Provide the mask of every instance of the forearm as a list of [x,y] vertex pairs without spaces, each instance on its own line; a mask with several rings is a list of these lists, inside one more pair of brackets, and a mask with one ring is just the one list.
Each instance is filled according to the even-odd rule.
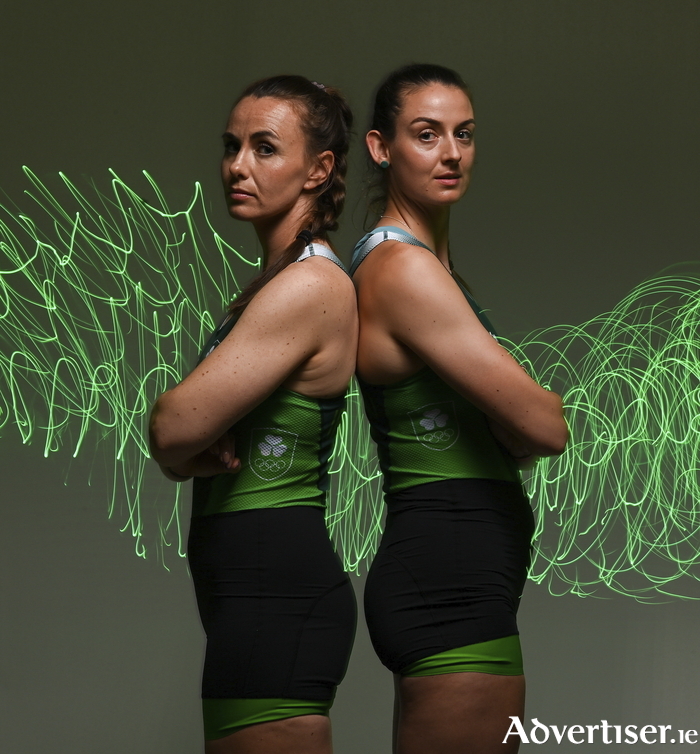
[[544,392],[544,404],[540,409],[539,432],[538,443],[532,443],[532,450],[534,455],[545,457],[559,455],[563,453],[569,438],[569,429],[564,414],[562,398],[557,394],[541,388]]
[[561,399],[557,394],[538,388],[537,400],[523,404],[521,411],[489,417],[492,433],[516,460],[526,461],[533,457],[544,457],[562,454],[568,439],[568,427],[564,418]]
[[149,441],[152,458],[163,468],[174,468],[193,459],[210,446],[219,436],[212,431],[206,432],[193,425],[193,421],[187,421],[178,406],[177,396],[173,396],[173,391],[168,391],[159,397],[152,410],[149,425]]
[[159,465],[161,471],[165,477],[172,481],[180,483],[188,481],[193,477],[189,475],[177,473],[177,470],[173,468],[161,465]]
[[[193,477],[210,477],[223,474],[235,474],[240,470],[241,464],[239,459],[235,458],[233,447],[233,438],[227,440],[223,440],[194,457],[174,466],[160,465],[162,473],[170,480],[180,483],[187,481]],[[222,451],[218,448],[227,448]]]
[[168,435],[168,423],[163,421],[171,409],[167,405],[167,392],[157,400],[152,411],[149,426],[149,438],[152,458],[159,464],[162,473],[172,481],[181,483],[193,477],[207,477],[228,473],[237,473],[240,468],[240,461],[235,455],[235,438],[228,432],[212,440],[208,437],[200,442],[182,442],[178,445],[167,443]]
[[520,438],[515,435],[493,419],[487,417],[488,424],[491,432],[494,437],[513,458],[517,460],[524,459],[529,459],[533,457],[532,449]]

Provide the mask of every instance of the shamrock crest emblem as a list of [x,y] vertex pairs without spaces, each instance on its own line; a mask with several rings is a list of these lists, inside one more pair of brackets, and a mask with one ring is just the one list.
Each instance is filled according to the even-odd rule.
[[260,478],[269,481],[279,478],[288,472],[292,466],[294,459],[298,435],[276,427],[268,427],[264,428],[253,428],[251,432],[249,450],[249,464],[252,471]]
[[454,444],[459,436],[460,431],[459,422],[457,418],[453,401],[444,401],[439,403],[428,404],[408,412],[414,436],[424,447],[437,451],[446,450]]
[[264,440],[257,445],[262,455],[266,457],[272,455],[279,457],[285,453],[288,447],[283,442],[283,438],[271,434],[265,436]]
[[439,407],[423,413],[424,418],[419,423],[429,432],[433,430],[437,427],[441,428],[446,425],[449,418],[447,414],[443,413]]

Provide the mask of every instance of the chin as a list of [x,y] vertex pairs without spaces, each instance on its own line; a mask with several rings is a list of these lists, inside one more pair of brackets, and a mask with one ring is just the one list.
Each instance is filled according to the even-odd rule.
[[237,205],[229,205],[228,208],[229,215],[234,219],[242,221],[250,221],[254,219],[251,212],[247,208]]
[[454,193],[430,198],[424,203],[439,207],[450,207],[458,202],[463,197],[464,193]]
[[466,193],[466,186],[462,191],[461,187],[458,189],[447,191],[438,198],[437,203],[447,206],[450,206],[456,203],[462,199]]

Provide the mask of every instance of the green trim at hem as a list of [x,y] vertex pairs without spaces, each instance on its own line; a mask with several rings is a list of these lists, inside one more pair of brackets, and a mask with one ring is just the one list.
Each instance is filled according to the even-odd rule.
[[227,699],[207,698],[202,700],[205,740],[213,740],[227,736],[251,725],[313,714],[328,716],[333,701],[316,701],[276,698],[253,699],[239,698]]
[[319,508],[325,510],[327,506],[325,500],[326,494],[324,491],[323,496],[323,501],[317,501],[313,502],[296,500],[279,504],[242,504],[237,507],[233,507],[226,505],[210,510],[205,510],[202,512],[192,513],[192,518],[199,518],[221,514],[240,513],[252,510],[265,510],[280,509],[294,507],[304,507]]
[[427,657],[410,664],[401,671],[402,676],[418,677],[463,672],[475,672],[514,676],[523,674],[523,663],[519,635],[513,635],[502,638],[460,647]]

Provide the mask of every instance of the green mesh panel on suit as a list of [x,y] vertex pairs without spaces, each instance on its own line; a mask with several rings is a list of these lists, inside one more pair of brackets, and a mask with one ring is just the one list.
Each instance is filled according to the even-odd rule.
[[344,404],[344,397],[327,400],[316,400],[288,390],[278,389],[232,428],[236,444],[236,455],[241,459],[241,470],[236,474],[224,474],[208,479],[196,479],[193,512],[195,516],[252,509],[300,505],[325,506],[328,459]]
[[519,476],[515,464],[499,446],[490,431],[484,414],[445,383],[428,367],[414,375],[390,386],[373,386],[360,381],[367,414],[378,449],[380,462],[384,476],[384,492],[391,493],[424,483],[457,478],[486,478],[518,482]]

